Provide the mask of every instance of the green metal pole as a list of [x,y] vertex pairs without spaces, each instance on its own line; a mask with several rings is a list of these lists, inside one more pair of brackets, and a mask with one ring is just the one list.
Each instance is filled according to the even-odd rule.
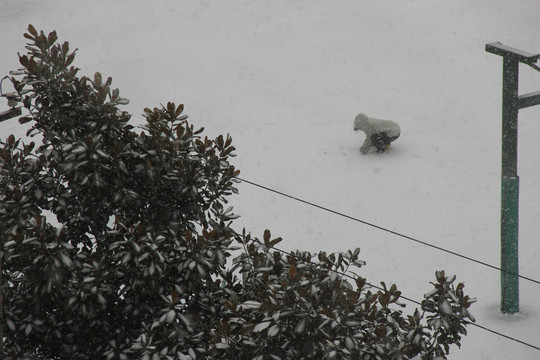
[[498,42],[486,44],[486,51],[503,57],[503,85],[502,128],[502,168],[501,203],[501,312],[512,314],[519,311],[519,275],[518,252],[519,208],[519,178],[517,174],[517,163],[518,113],[519,109],[540,104],[540,91],[518,96],[519,63],[523,62],[540,71],[540,67],[534,64],[540,59],[540,54],[533,54],[506,46]]
[[519,311],[519,291],[518,240],[519,218],[519,178],[517,174],[517,149],[518,127],[518,80],[519,60],[509,56],[503,56],[503,108],[502,131],[502,173],[501,198],[501,312],[512,314]]
[[503,176],[502,180],[501,239],[501,311],[505,313],[511,314],[519,312],[519,280],[518,276],[519,271],[518,256],[518,217],[519,181],[518,177],[507,178]]

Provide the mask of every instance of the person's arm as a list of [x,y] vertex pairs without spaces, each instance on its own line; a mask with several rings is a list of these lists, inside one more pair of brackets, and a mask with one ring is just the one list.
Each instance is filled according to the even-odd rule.
[[369,152],[372,146],[372,144],[371,137],[366,136],[366,138],[363,144],[360,149],[361,154],[365,155],[366,154]]

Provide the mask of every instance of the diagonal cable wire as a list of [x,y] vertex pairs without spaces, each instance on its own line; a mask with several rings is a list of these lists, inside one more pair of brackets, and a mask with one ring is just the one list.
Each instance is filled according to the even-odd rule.
[[[402,235],[386,229],[340,213],[336,211],[330,210],[323,207],[294,197],[277,191],[248,181],[237,177],[238,180],[249,183],[254,185],[302,202],[336,214],[354,220],[359,221],[368,225],[374,226],[383,230],[391,232],[401,236]],[[540,347],[499,332],[473,322],[465,321],[468,325],[474,326],[498,336],[502,337],[528,347],[538,350],[540,350]],[[132,192],[133,195],[166,209],[175,210],[170,206],[155,200],[134,192]],[[415,304],[421,306],[421,302],[405,296],[401,294],[400,298]],[[126,190],[117,185],[110,184],[101,179],[99,181],[104,185],[121,190]],[[337,274],[354,280],[353,276],[336,270]],[[366,282],[367,285],[379,290],[384,290],[382,287]],[[276,247],[271,246],[277,251],[290,255],[290,253]],[[314,262],[313,265],[317,265]],[[31,154],[33,156],[37,155]]]
[[288,198],[325,211],[374,228],[397,236],[450,254],[487,267],[506,273],[540,285],[540,281],[536,280],[535,279],[508,271],[496,266],[457,252],[443,248],[398,232],[386,228],[360,219],[343,213],[314,203],[285,193],[259,184],[242,178],[237,177],[236,179],[251,185],[277,194]]
[[[493,334],[507,339],[518,343],[525,346],[532,348],[536,350],[540,350],[540,346],[537,346],[518,339],[514,337],[504,334],[500,332],[479,324],[465,320],[462,321],[467,325],[471,325]],[[399,298],[403,299],[419,306],[422,306],[422,303],[409,297],[400,294]],[[346,273],[336,270],[335,271],[336,273],[342,276],[354,280],[356,279],[354,277]],[[279,248],[272,246],[273,249],[284,254],[294,256],[294,253],[288,252]],[[378,290],[385,291],[382,287],[367,282],[365,284]],[[319,265],[310,261],[309,261],[314,267]],[[260,244],[264,245],[260,240],[256,239],[254,240],[260,243]]]

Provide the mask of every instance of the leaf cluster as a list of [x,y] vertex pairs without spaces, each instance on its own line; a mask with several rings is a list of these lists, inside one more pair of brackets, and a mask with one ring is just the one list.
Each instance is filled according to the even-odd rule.
[[300,251],[284,253],[273,248],[282,238],[271,239],[270,231],[266,230],[262,240],[243,234],[237,238],[246,251],[235,259],[235,266],[244,275],[243,287],[224,304],[227,310],[221,320],[220,331],[214,334],[211,352],[216,358],[263,359],[379,359],[445,358],[452,344],[460,345],[460,335],[466,334],[465,327],[469,320],[475,320],[467,309],[474,300],[463,294],[463,284],[453,285],[455,277],[447,278],[443,271],[436,273],[437,281],[422,303],[421,309],[416,309],[412,315],[404,315],[402,310],[405,306],[401,301],[401,293],[394,284],[389,287],[383,282],[377,291],[364,278],[351,272],[351,268],[359,268],[366,264],[359,259],[359,249],[336,254],[320,252],[316,255]]
[[237,233],[231,226],[236,216],[228,205],[227,197],[238,192],[234,185],[239,172],[230,162],[235,150],[229,135],[210,138],[188,121],[183,105],[169,104],[143,110],[144,126],[137,130],[129,124],[131,115],[119,108],[127,103],[112,86],[112,79],[97,73],[91,78],[79,76],[68,42],[58,45],[56,32],[46,35],[30,25],[26,34],[28,54],[19,57],[22,68],[10,75],[25,114],[18,120],[32,124],[28,133],[41,139],[27,144],[11,135],[0,145],[0,227],[2,294],[0,329],[5,331],[0,353],[5,358],[85,359],[92,358],[115,359],[381,359],[444,358],[452,345],[459,345],[468,320],[475,321],[467,308],[475,301],[463,293],[463,286],[440,271],[420,307],[410,315],[404,315],[400,292],[394,284],[376,289],[354,272],[366,264],[359,257],[360,249],[334,254],[294,251],[286,254],[275,248],[283,239],[273,237],[268,229],[260,240],[245,232]]
[[183,105],[171,104],[143,112],[146,124],[138,134],[128,122],[131,116],[118,107],[128,102],[120,97],[118,90],[111,90],[111,77],[104,81],[99,72],[91,79],[77,76],[78,69],[71,66],[74,54],[69,52],[69,43],[57,44],[55,31],[46,36],[29,26],[27,35],[29,54],[20,56],[21,69],[12,73],[12,81],[27,112],[19,121],[32,123],[30,134],[42,137],[40,144],[23,144],[10,135],[0,150],[0,237],[2,245],[5,341],[6,352],[15,358],[36,353],[55,358],[83,359],[92,354],[108,358],[138,358],[155,353],[177,353],[176,349],[195,349],[222,305],[207,294],[219,297],[221,291],[219,278],[224,270],[233,233],[229,225],[234,216],[226,206],[226,196],[236,192],[233,182],[239,172],[229,162],[235,151],[230,135],[210,139],[201,135],[203,129],[195,129],[183,113]]

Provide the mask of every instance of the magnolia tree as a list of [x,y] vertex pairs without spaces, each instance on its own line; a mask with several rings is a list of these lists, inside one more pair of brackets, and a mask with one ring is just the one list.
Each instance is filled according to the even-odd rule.
[[463,293],[463,286],[440,271],[420,307],[406,316],[396,285],[374,289],[361,277],[350,272],[350,268],[363,266],[358,250],[337,254],[297,252],[284,253],[275,247],[282,239],[272,239],[268,230],[260,240],[231,228],[235,216],[227,205],[227,197],[237,191],[234,185],[239,172],[229,162],[235,151],[230,135],[210,139],[188,122],[181,105],[169,104],[144,111],[145,125],[137,132],[129,123],[130,115],[118,108],[127,103],[111,85],[111,78],[78,76],[68,42],[58,43],[55,31],[47,35],[30,25],[26,34],[28,54],[20,56],[21,69],[10,73],[16,100],[25,111],[19,122],[31,122],[30,135],[39,135],[39,141],[26,144],[10,135],[0,146],[0,228],[2,277],[0,317],[0,348],[3,358],[90,359],[379,359],[444,358],[452,344],[459,345],[467,323],[474,320],[468,309],[473,300]]

